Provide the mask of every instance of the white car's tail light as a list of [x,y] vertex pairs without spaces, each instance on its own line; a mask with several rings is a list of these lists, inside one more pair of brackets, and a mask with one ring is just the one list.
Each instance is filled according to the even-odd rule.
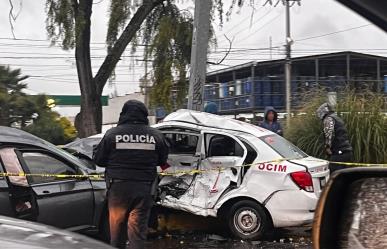
[[309,172],[302,171],[290,173],[292,179],[296,184],[298,186],[302,189],[308,192],[314,192],[314,190],[312,178]]

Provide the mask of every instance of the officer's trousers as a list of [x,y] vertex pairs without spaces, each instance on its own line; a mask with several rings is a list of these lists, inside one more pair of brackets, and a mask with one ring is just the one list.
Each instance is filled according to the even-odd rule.
[[111,245],[118,248],[139,249],[144,248],[144,243],[147,237],[148,223],[150,213],[153,203],[153,199],[151,195],[151,183],[125,181],[123,182],[113,182],[110,187],[108,194],[109,217],[110,227]]

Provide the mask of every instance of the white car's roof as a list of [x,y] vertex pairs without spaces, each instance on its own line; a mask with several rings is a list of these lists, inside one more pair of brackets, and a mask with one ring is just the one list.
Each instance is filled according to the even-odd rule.
[[273,134],[272,132],[260,127],[244,122],[233,119],[226,117],[203,112],[194,111],[190,110],[182,109],[168,115],[163,121],[162,125],[165,125],[169,123],[181,123],[184,127],[184,124],[188,124],[200,126],[202,127],[213,128],[224,130],[224,129],[229,130],[248,133],[258,137]]

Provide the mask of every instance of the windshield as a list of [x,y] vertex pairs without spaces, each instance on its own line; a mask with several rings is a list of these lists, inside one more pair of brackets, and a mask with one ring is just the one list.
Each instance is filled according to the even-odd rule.
[[264,142],[279,154],[283,157],[289,159],[294,159],[303,158],[307,157],[307,154],[305,153],[297,147],[282,137],[278,135],[274,134],[270,135],[269,135],[261,137],[260,139]]

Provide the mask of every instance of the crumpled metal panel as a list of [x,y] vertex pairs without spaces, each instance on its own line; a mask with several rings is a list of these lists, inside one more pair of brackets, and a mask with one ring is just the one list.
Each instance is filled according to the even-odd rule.
[[[179,210],[185,211],[196,215],[203,216],[209,216],[216,217],[216,210],[212,209],[204,209],[200,207],[193,206],[192,204],[188,203],[185,202],[179,199],[177,199],[171,196],[166,196],[166,198],[160,203],[162,206],[174,209]],[[200,197],[197,198],[200,199]]]
[[267,130],[257,126],[244,122],[236,120],[226,117],[212,114],[208,113],[194,111],[182,109],[168,115],[163,121],[164,122],[172,121],[187,122],[199,125],[215,128],[222,129],[226,129],[244,132],[252,134],[258,137],[273,134],[273,133]]

